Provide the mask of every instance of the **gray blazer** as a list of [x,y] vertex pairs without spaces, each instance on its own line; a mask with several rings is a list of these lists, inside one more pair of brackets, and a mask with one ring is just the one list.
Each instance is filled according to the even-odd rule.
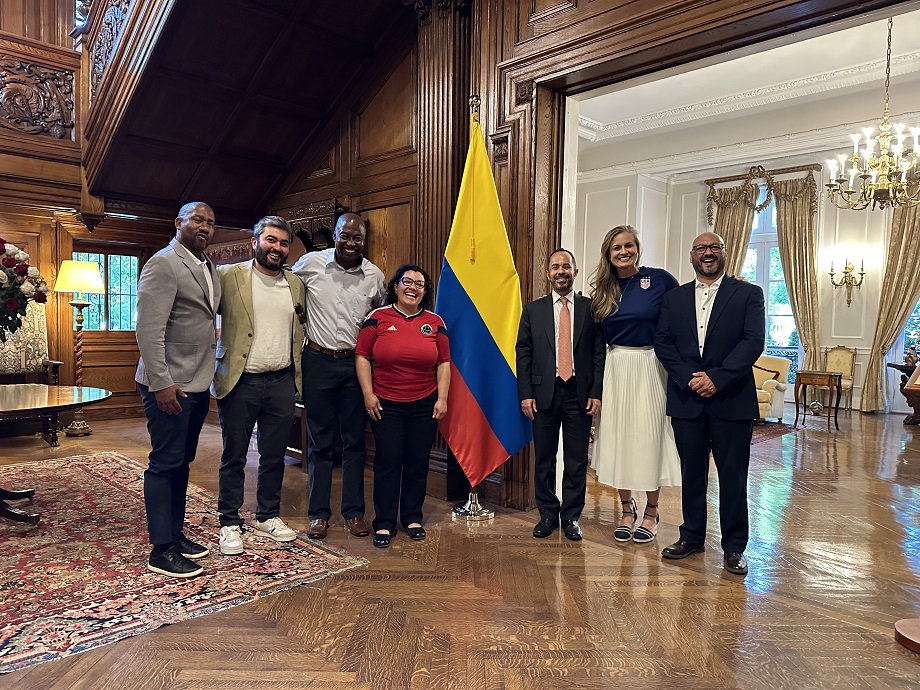
[[146,262],[138,282],[137,317],[136,336],[141,356],[134,379],[154,392],[176,385],[185,392],[196,393],[208,390],[214,374],[216,341],[215,318],[220,300],[220,280],[213,264],[209,264],[214,294],[213,305],[208,302],[208,287],[201,269],[186,252],[175,249],[178,240],[174,238],[168,246],[158,252]]

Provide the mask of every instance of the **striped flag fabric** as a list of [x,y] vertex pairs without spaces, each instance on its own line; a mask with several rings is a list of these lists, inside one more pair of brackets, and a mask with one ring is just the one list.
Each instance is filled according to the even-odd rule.
[[471,139],[454,218],[443,261],[436,299],[436,310],[445,322],[450,339],[451,355],[451,379],[447,413],[440,423],[440,431],[474,488],[513,454],[531,441],[532,429],[530,421],[521,411],[516,382],[515,344],[522,308],[520,286],[478,117],[474,113],[471,124]]

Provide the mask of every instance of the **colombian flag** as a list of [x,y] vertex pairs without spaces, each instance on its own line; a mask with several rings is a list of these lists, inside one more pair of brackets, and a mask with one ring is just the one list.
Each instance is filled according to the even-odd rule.
[[503,220],[491,167],[477,115],[471,121],[471,139],[454,218],[446,249],[437,291],[436,310],[445,322],[450,339],[451,355],[451,378],[447,415],[440,421],[440,430],[474,488],[509,457],[530,442],[532,435],[530,420],[521,412],[516,383],[515,345],[522,308],[520,285]]

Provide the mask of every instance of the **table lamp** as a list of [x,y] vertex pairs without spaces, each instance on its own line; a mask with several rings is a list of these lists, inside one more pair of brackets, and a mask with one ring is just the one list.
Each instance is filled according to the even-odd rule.
[[[87,261],[63,260],[54,285],[54,292],[74,292],[74,299],[68,303],[76,309],[75,374],[75,386],[82,387],[82,363],[83,309],[92,304],[81,297],[85,293],[104,293],[105,289],[98,263]],[[83,417],[82,408],[75,408],[73,422],[64,429],[66,436],[82,436],[89,435],[93,432]]]

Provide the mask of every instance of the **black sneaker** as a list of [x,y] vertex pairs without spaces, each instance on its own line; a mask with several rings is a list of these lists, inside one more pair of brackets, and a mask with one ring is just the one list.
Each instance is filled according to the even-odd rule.
[[184,558],[196,560],[209,556],[209,549],[188,539],[181,533],[174,543],[175,548]]
[[203,572],[203,568],[196,563],[190,560],[178,552],[175,547],[171,547],[159,555],[150,554],[147,569],[155,573],[172,577],[187,578],[197,576]]

